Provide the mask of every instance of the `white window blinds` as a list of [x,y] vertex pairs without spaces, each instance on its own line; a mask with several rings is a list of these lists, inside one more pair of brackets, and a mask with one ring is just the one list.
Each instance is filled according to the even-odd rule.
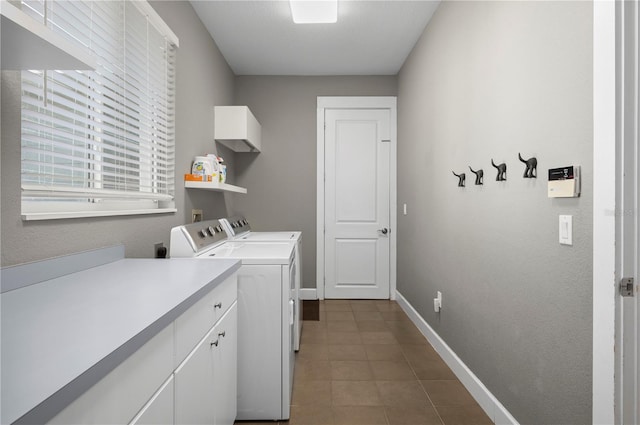
[[114,0],[108,1],[23,1],[22,8],[46,21],[52,29],[89,48],[96,57],[98,65],[96,71],[22,71],[22,214],[24,219],[40,219],[167,212],[175,211],[173,200],[175,185],[174,179],[175,133],[174,125],[176,37],[146,2]]

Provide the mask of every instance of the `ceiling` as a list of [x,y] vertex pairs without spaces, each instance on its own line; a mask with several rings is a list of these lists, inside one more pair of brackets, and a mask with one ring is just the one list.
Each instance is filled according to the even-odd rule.
[[289,2],[284,0],[191,0],[192,5],[236,75],[396,75],[438,6],[440,1],[430,0],[338,0],[338,22],[334,24],[293,24]]

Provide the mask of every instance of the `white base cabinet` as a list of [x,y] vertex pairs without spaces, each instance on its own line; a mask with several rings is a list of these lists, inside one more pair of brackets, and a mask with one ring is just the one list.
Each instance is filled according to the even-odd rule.
[[91,388],[75,400],[52,419],[49,424],[199,424],[232,425],[237,417],[237,273],[235,273],[192,306]]

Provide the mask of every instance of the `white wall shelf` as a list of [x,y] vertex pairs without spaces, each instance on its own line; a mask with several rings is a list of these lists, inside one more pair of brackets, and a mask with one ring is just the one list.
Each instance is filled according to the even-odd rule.
[[92,70],[96,68],[96,60],[91,54],[89,50],[70,42],[60,35],[54,32],[42,23],[31,17],[9,2],[4,0],[0,2],[1,27],[1,70],[47,69],[70,70]]
[[248,189],[241,187],[232,185],[224,183],[214,182],[187,181],[186,181],[184,183],[186,189],[198,189],[216,191],[229,192],[246,194]]

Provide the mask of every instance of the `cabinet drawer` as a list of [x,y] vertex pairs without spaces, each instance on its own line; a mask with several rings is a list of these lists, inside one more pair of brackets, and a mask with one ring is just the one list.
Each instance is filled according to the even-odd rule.
[[128,423],[163,384],[173,371],[173,323],[155,336],[102,379],[53,418],[49,423],[54,424],[105,424]]
[[211,294],[214,307],[214,311],[215,315],[214,322],[220,319],[236,300],[238,295],[237,278],[237,273],[235,273],[213,290]]
[[174,367],[178,366],[212,327],[237,298],[237,273],[234,273],[180,316],[175,322],[175,328],[176,354]]

